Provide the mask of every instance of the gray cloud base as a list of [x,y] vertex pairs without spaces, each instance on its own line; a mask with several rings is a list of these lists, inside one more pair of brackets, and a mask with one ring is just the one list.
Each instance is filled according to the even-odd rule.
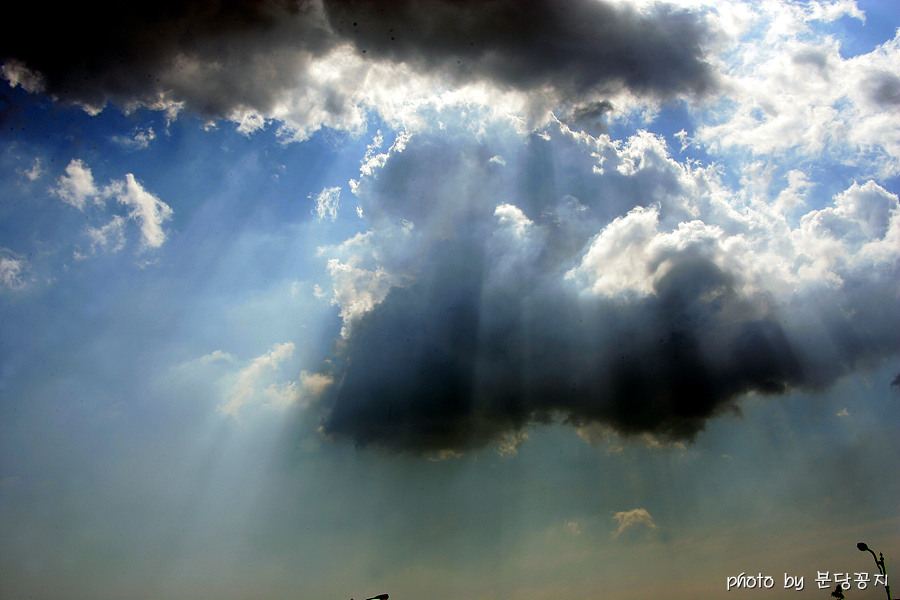
[[483,249],[475,237],[434,245],[428,273],[412,286],[393,289],[384,301],[358,323],[342,354],[337,385],[327,403],[333,403],[325,432],[396,450],[422,452],[483,446],[532,423],[560,417],[574,424],[605,423],[624,433],[651,433],[668,440],[691,440],[704,426],[705,421],[725,408],[743,392],[779,393],[822,377],[806,373],[781,327],[772,317],[748,318],[729,276],[703,257],[679,257],[677,266],[657,284],[656,295],[623,305],[610,300],[578,300],[536,273],[517,284],[486,280]]

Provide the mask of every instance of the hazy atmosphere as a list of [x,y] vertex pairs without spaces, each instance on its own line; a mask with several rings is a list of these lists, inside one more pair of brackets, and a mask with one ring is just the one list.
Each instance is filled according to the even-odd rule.
[[898,1],[602,0],[298,0],[166,2],[24,4],[8,9],[0,56],[0,597],[12,600],[359,600],[388,592],[391,599],[559,600],[564,599],[827,598],[842,581],[847,600],[885,599],[885,582],[864,541],[900,580],[900,9]]

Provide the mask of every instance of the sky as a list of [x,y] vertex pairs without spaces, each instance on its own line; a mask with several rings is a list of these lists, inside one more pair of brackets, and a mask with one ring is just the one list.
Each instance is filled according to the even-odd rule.
[[202,1],[19,5],[7,10],[0,63],[0,596],[12,600],[260,600],[350,598],[520,600],[694,598],[824,598],[844,580],[848,600],[885,597],[872,556],[855,548],[862,541],[884,556],[890,577],[900,561],[900,109],[900,4],[895,0],[773,1],[515,0],[273,0],[240,2]]

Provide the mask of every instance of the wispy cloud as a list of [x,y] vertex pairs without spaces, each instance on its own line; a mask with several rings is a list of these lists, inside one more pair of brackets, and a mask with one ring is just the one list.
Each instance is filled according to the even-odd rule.
[[[279,374],[283,365],[294,353],[295,345],[291,342],[276,344],[266,353],[255,358],[245,367],[236,374],[237,381],[232,387],[228,400],[218,408],[221,413],[236,417],[249,405],[254,404],[274,409],[282,409],[317,398],[332,384],[332,379],[326,375],[301,370],[299,381],[287,381]],[[229,354],[207,355],[209,360],[234,360]]]
[[219,410],[223,413],[229,415],[236,415],[239,411],[254,395],[258,381],[266,374],[276,372],[282,362],[288,358],[294,353],[295,347],[292,342],[275,344],[270,351],[252,360],[250,364],[238,373],[237,380],[227,401]]
[[38,157],[34,157],[31,168],[27,169],[18,169],[17,172],[25,177],[30,181],[35,181],[41,177],[46,171],[42,160]]
[[119,215],[115,215],[108,223],[100,227],[88,227],[87,233],[91,243],[91,249],[93,253],[99,250],[105,252],[117,252],[123,248],[125,244],[125,218]]
[[115,182],[111,185],[112,193],[120,203],[131,209],[129,217],[139,222],[143,244],[149,248],[159,248],[166,241],[166,234],[162,227],[163,223],[172,217],[173,211],[170,206],[146,190],[135,178],[133,174],[129,173],[125,175],[125,183]]
[[329,187],[324,189],[315,197],[315,213],[319,221],[327,219],[334,222],[337,219],[340,202],[341,187]]
[[156,137],[156,134],[153,128],[149,126],[145,128],[136,128],[132,131],[130,136],[123,136],[115,135],[110,138],[113,142],[127,149],[134,150],[142,150],[147,148]]
[[22,257],[5,248],[0,248],[0,288],[15,291],[24,289],[28,285],[28,281],[24,278],[30,269],[28,261]]

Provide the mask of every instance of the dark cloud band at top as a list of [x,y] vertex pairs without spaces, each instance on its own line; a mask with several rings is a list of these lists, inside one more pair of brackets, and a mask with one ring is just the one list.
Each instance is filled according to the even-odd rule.
[[595,0],[528,1],[504,0],[471,1],[437,0],[382,2],[374,0],[324,0],[331,25],[360,50],[378,57],[420,65],[428,70],[441,68],[461,79],[487,79],[515,89],[526,90],[548,87],[567,93],[581,94],[589,90],[621,85],[635,91],[665,95],[679,91],[701,91],[711,83],[709,69],[703,61],[700,46],[708,35],[698,15],[659,4],[646,14],[629,7],[614,6]]
[[[101,108],[108,100],[124,105],[136,103],[152,105],[161,98],[186,103],[189,110],[208,116],[226,116],[237,107],[251,107],[263,111],[270,109],[279,90],[296,83],[293,78],[296,56],[286,60],[276,55],[281,51],[295,49],[320,50],[328,46],[327,37],[310,3],[291,0],[207,0],[189,3],[166,0],[158,2],[103,2],[55,4],[51,10],[38,3],[17,3],[7,21],[16,24],[0,43],[0,60],[18,62],[41,75],[46,92],[64,100]],[[191,78],[204,84],[199,89]]]
[[[234,111],[250,109],[267,115],[285,93],[316,84],[309,75],[310,64],[336,46],[350,44],[361,58],[407,64],[419,73],[440,75],[456,82],[487,81],[504,88],[525,91],[539,90],[571,101],[591,93],[624,88],[656,96],[701,91],[710,85],[711,75],[700,48],[708,33],[701,15],[660,5],[646,13],[590,0],[514,2],[510,0],[473,1],[431,0],[392,2],[277,0],[236,1],[207,0],[192,2],[105,2],[56,4],[51,10],[38,3],[19,3],[7,13],[8,30],[0,42],[0,60],[39,74],[46,92],[63,100],[99,108],[109,100],[123,105],[154,105],[161,100],[180,103],[188,110],[210,117],[229,117]],[[339,81],[342,93],[361,84],[357,81]],[[323,108],[333,112],[347,109],[337,105]]]

